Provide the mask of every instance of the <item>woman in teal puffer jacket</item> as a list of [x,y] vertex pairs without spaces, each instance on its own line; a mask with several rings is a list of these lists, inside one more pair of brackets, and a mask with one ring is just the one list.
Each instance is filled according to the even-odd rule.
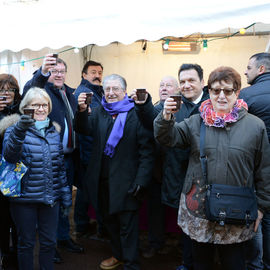
[[44,269],[48,270],[53,269],[53,259],[56,242],[56,233],[59,207],[63,207],[63,213],[67,213],[71,201],[69,189],[67,184],[63,159],[63,149],[57,124],[51,122],[48,116],[52,108],[52,104],[50,98],[44,89],[37,88],[33,88],[27,92],[20,105],[20,110],[22,114],[25,108],[30,108],[34,109],[33,119],[28,115],[23,114],[15,125],[8,128],[5,133],[3,145],[4,150],[3,154],[6,160],[11,163],[23,162],[28,169],[21,182],[21,196],[10,199],[11,214],[16,226],[18,234],[18,254],[19,270],[33,270],[33,252],[36,239],[36,229],[39,234],[40,252],[39,257],[40,269]]

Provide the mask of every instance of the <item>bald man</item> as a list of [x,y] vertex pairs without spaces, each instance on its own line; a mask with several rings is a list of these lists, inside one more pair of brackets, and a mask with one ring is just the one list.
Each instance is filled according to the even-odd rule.
[[[159,93],[160,100],[158,104],[153,106],[149,93],[144,101],[137,101],[135,89],[131,96],[135,102],[135,108],[138,115],[144,126],[153,130],[153,121],[160,111],[163,110],[164,101],[171,95],[180,92],[182,96],[182,104],[180,110],[176,111],[174,115],[176,122],[180,122],[194,114],[200,113],[198,109],[203,101],[209,98],[207,87],[204,87],[203,70],[200,65],[187,63],[180,66],[178,73],[179,87],[177,81],[174,77],[168,76],[164,77],[160,82]],[[157,145],[156,164],[154,171],[153,178],[160,178],[160,203],[173,208],[178,211],[180,196],[187,168],[189,155],[189,149],[181,149],[177,148],[171,149],[168,148],[164,149],[159,145]],[[192,265],[191,242],[189,237],[182,233],[182,240],[183,242],[182,249],[183,264],[176,269],[192,270]],[[161,251],[151,245],[151,226],[149,229],[149,237],[150,247],[143,253],[144,257],[151,257],[156,253]],[[151,203],[151,197],[158,194],[150,189],[149,196],[149,200]],[[153,232],[157,232],[157,219],[153,226]],[[153,209],[163,209],[158,206]],[[163,161],[158,159],[163,156]],[[158,183],[154,179],[153,183]]]

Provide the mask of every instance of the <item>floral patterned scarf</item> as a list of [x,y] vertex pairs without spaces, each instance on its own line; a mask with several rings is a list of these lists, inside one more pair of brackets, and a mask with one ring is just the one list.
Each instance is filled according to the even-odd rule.
[[208,99],[201,104],[200,109],[199,107],[200,114],[206,125],[210,126],[219,127],[225,127],[227,123],[237,122],[239,115],[239,111],[242,107],[248,110],[248,107],[246,103],[243,99],[237,99],[236,103],[234,105],[233,109],[228,113],[219,113],[214,111],[212,103],[210,99]]

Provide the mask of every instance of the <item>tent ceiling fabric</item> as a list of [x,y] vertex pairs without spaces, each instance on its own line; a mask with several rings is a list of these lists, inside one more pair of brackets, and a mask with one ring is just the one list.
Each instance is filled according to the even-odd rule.
[[81,47],[91,44],[103,46],[115,41],[128,44],[141,39],[155,41],[167,36],[182,37],[198,32],[208,34],[229,27],[238,29],[256,22],[270,23],[270,1],[256,0],[247,0],[243,1],[227,0],[222,2],[214,0],[194,1],[181,1],[177,0],[155,1],[139,0],[135,1],[119,0],[112,1],[102,0],[97,1],[81,0],[70,1],[62,0],[37,0],[33,1],[21,0],[0,0],[1,15],[0,19],[2,36],[0,44],[0,52],[5,50],[18,51],[25,49],[39,50],[45,47],[56,49],[66,46]]

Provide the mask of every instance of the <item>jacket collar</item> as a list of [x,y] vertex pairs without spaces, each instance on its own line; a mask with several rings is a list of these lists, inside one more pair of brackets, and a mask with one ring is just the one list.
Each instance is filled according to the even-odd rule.
[[261,74],[254,79],[251,84],[252,85],[256,84],[257,83],[265,81],[269,81],[270,79],[270,72],[266,72],[262,74]]
[[88,88],[99,95],[100,96],[102,97],[104,92],[103,89],[103,87],[99,85],[95,85],[91,83],[87,80],[83,78],[82,79],[81,84]]
[[[47,83],[49,88],[54,92],[60,96],[60,92],[58,87],[57,89],[53,84],[54,83],[48,82]],[[67,95],[72,94],[74,90],[65,84],[63,85],[63,89],[65,89],[65,90],[67,94]]]
[[[209,98],[208,88],[206,85],[203,89],[203,95],[199,103],[197,104],[200,104],[204,101]],[[195,104],[191,101],[187,99],[183,96],[182,95],[183,102],[194,105]]]

